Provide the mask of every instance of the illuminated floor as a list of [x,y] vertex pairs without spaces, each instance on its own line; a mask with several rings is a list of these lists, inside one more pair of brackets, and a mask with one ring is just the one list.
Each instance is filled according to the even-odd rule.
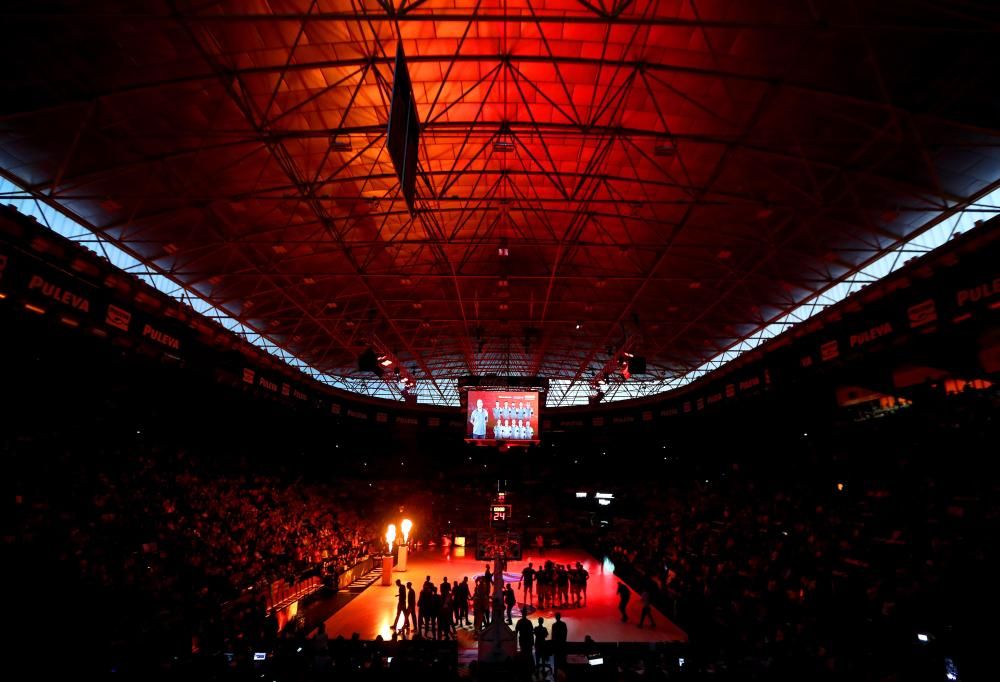
[[[687,635],[658,611],[654,610],[655,629],[637,627],[641,607],[638,595],[634,593],[628,607],[629,621],[621,624],[616,593],[618,580],[612,573],[614,567],[608,561],[603,564],[581,550],[547,550],[542,561],[536,556],[526,556],[524,561],[508,563],[508,572],[519,573],[529,560],[537,567],[545,560],[551,559],[557,563],[582,562],[590,575],[587,607],[560,610],[563,619],[568,625],[569,641],[582,641],[588,634],[598,642],[661,642],[686,641]],[[373,585],[326,621],[326,631],[331,640],[341,634],[347,639],[356,631],[363,640],[370,640],[379,635],[388,640],[392,637],[391,625],[396,611],[396,578],[411,582],[418,593],[427,575],[438,585],[446,577],[451,581],[469,576],[471,582],[484,568],[484,564],[465,554],[464,548],[456,548],[450,556],[442,549],[410,553],[406,572],[394,572],[392,586]],[[470,627],[458,630],[460,647],[476,647]],[[532,620],[543,617],[547,626],[551,626],[554,611],[545,610],[530,614]],[[514,608],[515,621],[519,614],[519,607]],[[521,594],[516,583],[514,587],[520,600]]]

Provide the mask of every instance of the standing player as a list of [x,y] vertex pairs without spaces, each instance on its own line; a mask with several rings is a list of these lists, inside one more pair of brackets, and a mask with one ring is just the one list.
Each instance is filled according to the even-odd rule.
[[621,622],[628,622],[627,608],[631,595],[631,594],[627,586],[623,582],[619,582],[617,593],[619,596],[619,604],[618,608],[621,614]]
[[655,629],[656,625],[652,615],[651,602],[651,597],[648,590],[644,590],[641,595],[641,602],[642,606],[638,625],[639,629],[643,628],[644,623],[647,617],[650,623],[650,627]]
[[529,562],[528,566],[522,570],[522,588],[523,590],[522,599],[525,604],[531,604],[534,596],[534,583],[536,571],[533,567],[533,563]]
[[409,631],[409,622],[412,621],[415,630],[418,629],[417,612],[417,598],[411,582],[406,582],[407,596],[407,602],[406,611],[404,615],[404,629]]
[[483,407],[483,400],[477,399],[477,408],[471,413],[469,421],[472,425],[472,433],[474,439],[486,439],[486,428],[488,420],[488,413]]
[[510,583],[508,583],[503,593],[503,602],[506,608],[506,621],[508,625],[513,625],[512,616],[512,611],[516,603],[516,596],[514,592],[513,587]]
[[398,578],[395,582],[398,590],[396,615],[391,629],[395,631],[397,627],[399,616],[403,614],[404,620],[404,628],[409,629],[408,613],[407,608],[407,592],[405,587]]
[[518,646],[520,653],[530,661],[532,668],[534,667],[534,660],[532,655],[533,641],[533,628],[530,621],[527,617],[524,609],[522,609],[521,616],[515,628],[518,641]]
[[589,573],[580,562],[577,562],[574,573],[576,584],[575,590],[576,594],[576,606],[579,607],[586,605],[587,586],[587,582],[589,578]]
[[544,618],[538,618],[538,624],[534,631],[535,639],[534,643],[536,662],[536,666],[540,666],[545,663],[548,653],[546,643],[549,634],[547,628],[544,627]]

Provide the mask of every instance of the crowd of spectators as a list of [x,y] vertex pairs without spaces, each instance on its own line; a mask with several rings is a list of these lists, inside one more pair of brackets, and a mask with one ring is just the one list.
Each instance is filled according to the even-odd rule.
[[269,589],[279,580],[290,584],[309,576],[323,576],[333,585],[337,576],[377,549],[376,528],[361,518],[344,487],[257,473],[239,473],[240,467],[214,467],[202,457],[171,450],[138,453],[119,459],[112,468],[69,453],[53,465],[63,470],[50,487],[18,491],[15,546],[23,551],[23,558],[47,573],[55,572],[85,608],[100,611],[87,617],[100,619],[114,648],[131,656],[162,657],[229,648],[239,639],[251,648],[277,636],[275,616],[267,611]]
[[[963,405],[956,398],[943,409],[916,410],[883,423],[852,428],[835,443],[811,440],[804,432],[797,445],[776,443],[770,461],[730,465],[712,478],[674,482],[664,489],[645,489],[641,515],[619,521],[601,540],[602,549],[614,560],[618,573],[655,592],[662,608],[687,631],[706,668],[774,678],[784,673],[863,679],[895,679],[907,667],[927,666],[929,660],[913,654],[936,640],[949,643],[938,650],[956,657],[969,646],[953,633],[973,623],[976,600],[989,581],[987,568],[995,558],[990,529],[996,529],[1000,513],[995,479],[974,475],[996,435],[994,398],[975,398]],[[948,679],[940,656],[921,679]]]
[[[650,591],[656,604],[690,636],[683,656],[668,655],[674,670],[667,676],[731,674],[733,679],[823,678],[902,679],[900,668],[926,666],[927,680],[945,677],[914,652],[935,646],[961,664],[971,641],[967,630],[996,558],[992,542],[1000,515],[995,478],[980,474],[997,441],[995,396],[984,395],[913,406],[897,415],[818,434],[775,437],[748,454],[716,452],[716,471],[622,484],[611,509],[624,511],[607,526],[594,526],[590,541],[615,563],[618,574],[639,592]],[[195,659],[258,676],[257,650],[268,651],[267,669],[388,674],[394,667],[381,649],[330,640],[328,657],[315,641],[302,646],[303,629],[280,633],[263,597],[271,583],[314,575],[334,576],[378,549],[386,517],[423,510],[415,540],[435,544],[478,519],[488,495],[482,481],[431,486],[428,472],[414,484],[406,479],[358,485],[232,459],[220,463],[202,452],[146,444],[103,452],[77,450],[63,437],[55,442],[14,443],[8,450],[17,455],[8,484],[13,490],[13,522],[4,540],[19,553],[10,587],[30,586],[66,598],[51,613],[84,614],[87,633],[112,643],[108,661],[166,661],[174,670]],[[540,490],[523,481],[522,517],[542,529],[566,502],[556,494],[544,495],[548,478],[540,478]],[[442,650],[412,648],[408,659],[420,670],[454,669],[454,655]],[[32,597],[27,593],[11,612],[21,614]]]

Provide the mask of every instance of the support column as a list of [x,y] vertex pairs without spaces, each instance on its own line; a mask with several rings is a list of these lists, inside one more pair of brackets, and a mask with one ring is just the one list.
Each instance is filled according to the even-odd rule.
[[381,585],[386,586],[391,586],[392,584],[393,557],[390,553],[382,556],[382,564]]

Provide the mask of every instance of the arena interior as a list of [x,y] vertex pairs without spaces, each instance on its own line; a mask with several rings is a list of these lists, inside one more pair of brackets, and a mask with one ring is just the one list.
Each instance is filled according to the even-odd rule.
[[1000,5],[981,0],[7,0],[0,11],[5,76],[0,107],[0,447],[4,462],[5,678],[330,682],[343,680],[784,681],[939,682],[995,680],[1000,368]]

